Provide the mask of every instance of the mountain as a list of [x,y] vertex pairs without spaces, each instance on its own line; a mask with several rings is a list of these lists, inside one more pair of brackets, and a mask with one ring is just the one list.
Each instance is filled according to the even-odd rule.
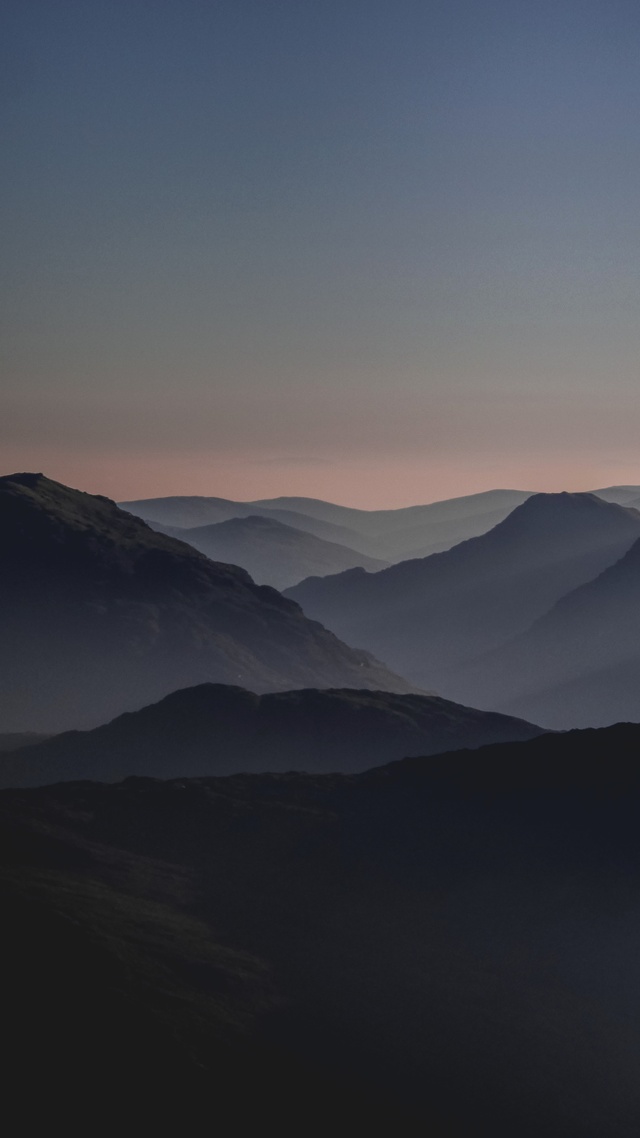
[[310,686],[351,686],[404,692],[411,687],[368,656],[347,647],[271,588],[255,585],[247,573],[236,567],[212,562],[190,546],[154,531],[107,499],[69,489],[36,473],[0,477],[0,531],[4,540],[0,570],[1,666],[0,729],[4,731],[49,731],[96,725],[127,709],[142,706],[179,687],[204,682],[240,683],[259,691]]
[[258,503],[242,503],[220,498],[177,496],[172,497],[121,502],[120,507],[147,522],[150,526],[163,532],[170,528],[172,532],[195,529],[208,525],[218,524],[232,519],[260,516],[330,541],[352,548],[352,541],[357,544],[360,535],[353,529],[315,516],[280,508],[270,508]]
[[251,516],[244,518],[233,518],[220,523],[187,529],[158,527],[192,546],[213,560],[228,562],[245,568],[257,584],[266,584],[282,591],[310,575],[325,575],[358,566],[374,571],[385,568],[388,563],[368,557],[342,545],[319,538],[314,535],[267,517]]
[[636,945],[640,920],[640,765],[640,727],[619,726],[393,764],[358,776],[272,775],[164,782],[137,778],[113,786],[86,782],[0,793],[3,1030],[10,1043],[4,1063],[6,1111],[16,1104],[25,1123],[39,1107],[46,1118],[64,1106],[65,1125],[92,1115],[137,1118],[197,1133],[203,1117],[213,1117],[222,1133],[246,1133],[273,1117],[281,1134],[322,1133],[341,1128],[471,1138],[634,1138],[640,1128],[640,967]]
[[455,672],[462,664],[517,635],[548,610],[561,596],[589,580],[620,558],[640,535],[640,514],[589,494],[534,494],[491,531],[431,557],[404,562],[372,575],[357,569],[332,577],[310,578],[285,593],[300,603],[307,615],[319,620],[351,643],[370,649],[422,686],[461,702],[468,702],[468,685],[458,691]]
[[191,528],[221,522],[237,516],[248,516],[237,512],[237,507],[243,505],[223,498],[195,496],[175,496],[118,502],[121,509],[140,517],[149,523],[158,523],[163,525],[184,528]]
[[434,553],[446,551],[461,542],[486,533],[505,518],[515,508],[528,498],[530,494],[518,493],[517,500],[509,491],[509,496],[497,503],[487,504],[488,508],[460,516],[445,517],[427,516],[422,522],[392,533],[389,540],[395,551],[394,562],[429,556]]
[[355,772],[405,756],[482,746],[490,742],[524,740],[540,734],[540,729],[520,720],[463,707],[435,697],[360,690],[306,690],[260,695],[235,687],[207,684],[174,692],[160,702],[136,712],[125,714],[106,725],[87,732],[72,731],[0,758],[0,786],[29,786],[87,778],[110,782],[134,775],[169,778],[269,771]]
[[626,506],[635,506],[640,498],[640,486],[626,485],[628,486],[615,486],[600,489],[592,492],[605,501],[614,502]]
[[121,506],[155,526],[175,526],[186,528],[225,521],[232,517],[263,516],[346,546],[368,556],[394,562],[448,548],[461,541],[485,532],[504,518],[530,495],[527,491],[493,490],[460,498],[405,508],[382,510],[362,510],[308,498],[288,497],[240,503],[224,499],[200,497],[174,497],[124,502]]
[[468,668],[457,680],[457,689],[472,692],[482,705],[539,712],[542,722],[552,727],[583,726],[603,726],[622,720],[640,721],[640,540],[622,558],[591,581],[566,595],[523,634]]
[[528,497],[531,492],[498,489],[421,505],[391,509],[365,510],[342,506],[315,499],[299,497],[284,497],[260,500],[256,504],[264,508],[293,510],[299,513],[346,526],[359,532],[378,536],[414,530],[425,524],[452,523],[456,520],[461,523],[501,511],[504,516]]

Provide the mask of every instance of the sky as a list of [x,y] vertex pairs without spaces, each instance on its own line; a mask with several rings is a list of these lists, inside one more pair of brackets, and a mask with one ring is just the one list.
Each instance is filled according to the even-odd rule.
[[368,508],[403,506],[500,486],[538,490],[581,489],[640,481],[640,6],[633,0],[92,0],[3,0],[0,37],[3,247],[0,448],[2,471],[40,470],[68,484],[121,499],[171,494],[203,494],[244,499],[299,493]]

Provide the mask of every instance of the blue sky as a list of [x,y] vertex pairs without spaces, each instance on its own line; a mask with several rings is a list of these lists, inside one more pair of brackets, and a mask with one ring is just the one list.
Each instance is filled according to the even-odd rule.
[[302,492],[363,505],[401,505],[504,484],[552,490],[640,480],[639,296],[640,254],[640,8],[631,2],[437,2],[358,0],[269,2],[4,0],[2,34],[5,270],[3,276],[3,405],[0,438],[6,469],[44,469],[54,477],[118,497],[189,492],[235,497]]

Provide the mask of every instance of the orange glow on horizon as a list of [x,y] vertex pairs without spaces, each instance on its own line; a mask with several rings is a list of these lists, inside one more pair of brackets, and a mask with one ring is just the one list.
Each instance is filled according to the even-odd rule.
[[489,463],[486,456],[444,460],[442,456],[396,456],[316,459],[265,457],[225,454],[214,456],[199,454],[140,455],[97,453],[72,453],[23,447],[3,450],[3,474],[35,469],[58,481],[92,493],[101,493],[118,500],[179,495],[201,495],[243,500],[288,496],[312,497],[366,509],[396,508],[500,488],[553,492],[563,490],[578,491],[619,484],[640,484],[640,465],[630,457],[617,459],[569,456],[541,459],[531,455],[499,457]]

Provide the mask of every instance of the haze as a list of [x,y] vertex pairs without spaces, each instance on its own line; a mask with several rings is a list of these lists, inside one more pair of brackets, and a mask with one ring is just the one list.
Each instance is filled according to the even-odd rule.
[[119,498],[195,492],[237,498],[303,493],[363,506],[396,506],[505,485],[552,491],[640,481],[637,302],[639,253],[640,15],[632,2],[470,2],[288,0],[267,4],[237,0],[138,3],[35,1],[3,5],[3,143],[9,155],[1,206],[5,231],[3,404],[0,437],[4,470],[42,469],[54,479]]

